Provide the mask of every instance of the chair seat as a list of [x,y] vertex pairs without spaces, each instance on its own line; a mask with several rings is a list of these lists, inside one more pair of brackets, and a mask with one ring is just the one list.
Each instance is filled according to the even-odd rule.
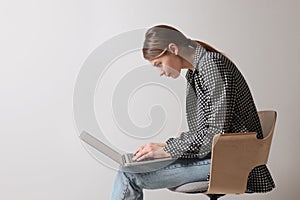
[[177,187],[171,188],[168,189],[175,192],[188,193],[201,193],[207,191],[208,187],[209,181],[204,181],[202,182],[194,182],[185,184]]

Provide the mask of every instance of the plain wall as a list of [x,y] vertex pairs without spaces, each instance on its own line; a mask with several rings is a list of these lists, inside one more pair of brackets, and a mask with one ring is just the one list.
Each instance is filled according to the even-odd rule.
[[[74,120],[72,100],[75,82],[82,65],[93,50],[110,38],[123,32],[141,28],[146,28],[156,24],[164,23],[173,25],[192,38],[206,41],[227,54],[237,65],[245,77],[252,91],[258,110],[274,109],[279,113],[268,165],[277,186],[272,193],[248,195],[227,195],[223,199],[252,199],[266,200],[297,199],[299,184],[299,150],[298,125],[300,105],[299,75],[300,51],[300,39],[299,14],[300,2],[295,0],[280,1],[276,0],[268,0],[240,1],[236,0],[220,1],[201,1],[197,0],[185,1],[155,1],[80,1],[76,0],[28,1],[0,1],[0,77],[1,87],[0,114],[1,126],[0,153],[0,199],[13,200],[51,200],[78,200],[87,199],[91,200],[108,199],[116,171],[102,165],[87,152],[78,138],[78,132]],[[206,199],[206,196],[177,194],[164,190],[145,191],[145,199],[196,199]]]

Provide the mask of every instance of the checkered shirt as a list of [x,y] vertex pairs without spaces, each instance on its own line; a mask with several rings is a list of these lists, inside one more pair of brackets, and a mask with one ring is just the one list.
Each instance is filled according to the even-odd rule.
[[[166,141],[167,145],[164,150],[169,153],[175,158],[203,158],[211,153],[212,140],[215,134],[249,132],[257,132],[257,138],[262,139],[263,137],[262,130],[256,108],[249,88],[243,76],[234,64],[227,58],[219,53],[211,52],[198,45],[195,51],[193,70],[189,69],[186,73],[187,84],[186,93],[186,112],[189,131],[182,132],[180,136],[176,138],[170,138]],[[270,173],[264,164],[253,169],[249,175],[248,180],[247,191],[252,192],[267,192],[273,189],[275,185]]]

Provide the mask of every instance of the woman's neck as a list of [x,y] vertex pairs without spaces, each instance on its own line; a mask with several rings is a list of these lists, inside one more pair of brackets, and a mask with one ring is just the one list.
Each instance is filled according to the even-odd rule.
[[180,55],[183,59],[183,64],[182,68],[190,69],[192,70],[194,69],[193,65],[195,53],[195,49],[193,48],[189,48],[189,50],[186,50],[188,51],[182,53],[182,55]]

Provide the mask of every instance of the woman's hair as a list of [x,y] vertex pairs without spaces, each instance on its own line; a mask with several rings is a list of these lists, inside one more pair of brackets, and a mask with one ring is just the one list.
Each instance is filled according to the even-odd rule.
[[178,30],[173,27],[166,25],[158,25],[151,28],[146,32],[145,37],[143,48],[143,55],[145,59],[150,60],[157,58],[166,53],[168,53],[168,44],[173,43],[180,47],[184,47],[186,48],[190,46],[194,47],[194,49],[197,45],[197,43],[209,51],[213,52],[217,52],[220,53],[220,52],[211,46],[203,42],[199,41],[194,41],[190,39],[189,39],[182,33]]

